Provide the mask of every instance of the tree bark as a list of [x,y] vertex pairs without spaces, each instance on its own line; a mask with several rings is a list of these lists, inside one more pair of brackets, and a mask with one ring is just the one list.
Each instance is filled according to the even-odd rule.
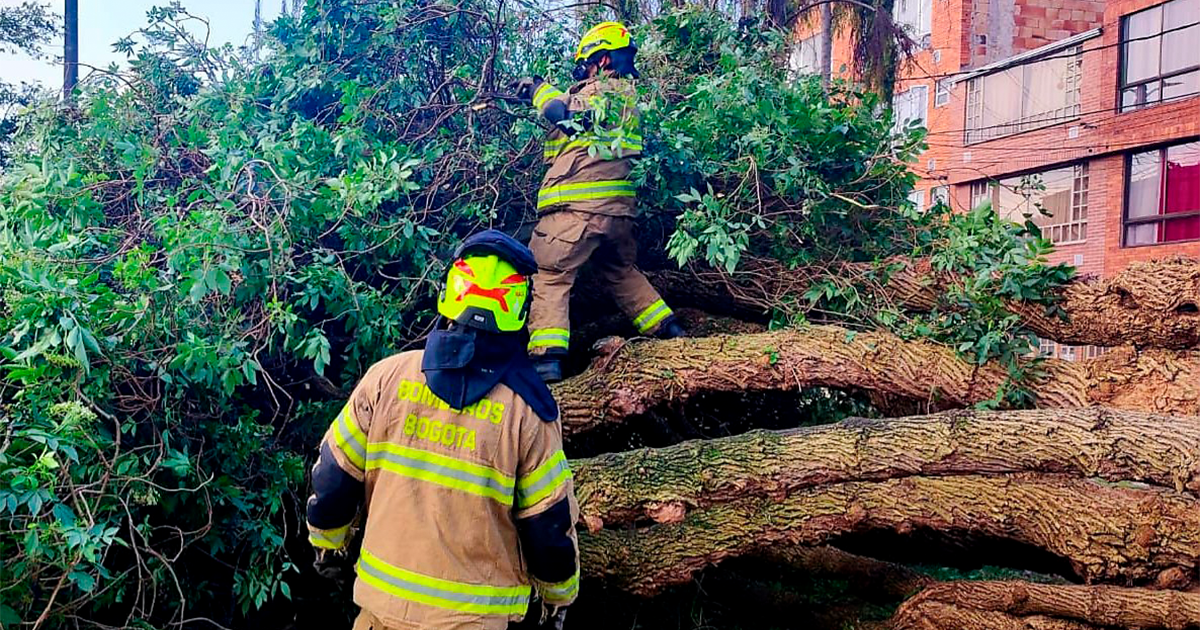
[[1194,583],[1200,555],[1200,503],[1192,496],[1156,488],[1123,487],[1059,475],[1023,473],[999,476],[912,477],[875,482],[838,483],[797,490],[785,496],[742,498],[688,514],[682,520],[648,527],[580,534],[583,572],[627,592],[649,597],[667,586],[686,582],[697,572],[724,559],[756,552],[778,545],[820,545],[852,532],[889,531],[904,535],[921,530],[978,540],[1009,540],[1043,550],[1067,561],[1078,578],[1088,583],[1107,582],[1182,587]]
[[[1059,305],[1067,312],[1069,320],[1046,316],[1044,306],[1013,301],[1009,309],[1020,316],[1028,328],[1042,337],[1068,344],[1106,346],[1132,345],[1179,349],[1200,346],[1200,261],[1180,258],[1133,264],[1109,279],[1082,278],[1066,286]],[[659,271],[648,274],[654,284],[673,305],[697,307],[735,315],[760,317],[790,300],[801,299],[813,281],[827,279],[854,286],[907,310],[922,312],[932,309],[953,279],[936,274],[926,261],[896,260],[887,264],[894,271],[884,279],[878,265],[864,263],[795,270],[764,262],[741,270],[733,277],[718,271]]]
[[894,618],[890,626],[894,630],[962,630],[968,628],[972,630],[1106,630],[1099,627],[1079,622],[1041,616],[1019,617],[999,612],[964,608],[931,600],[918,608],[907,610],[904,616]]
[[[660,405],[678,404],[699,393],[726,392],[795,391],[809,386],[862,390],[923,402],[932,410],[968,407],[992,399],[1007,380],[1006,372],[994,364],[979,366],[960,360],[950,348],[930,342],[903,340],[886,332],[851,333],[837,327],[821,326],[808,329],[654,342],[625,342],[617,339],[601,347],[589,370],[552,388],[559,401],[565,433],[571,434],[643,414]],[[1200,351],[1157,350],[1140,352],[1125,348],[1087,362],[1045,361],[1040,375],[1027,384],[1041,409],[1060,409],[1102,405],[1128,410],[1200,416]]]
[[[976,627],[968,624],[945,625],[946,620],[959,620],[945,615],[945,609],[989,614],[991,618],[1005,618],[1015,623],[1024,623],[1029,617],[1054,619],[1064,623],[1074,623],[1089,627],[1099,626],[1125,628],[1182,630],[1200,624],[1200,595],[1189,593],[1103,586],[1049,585],[1015,581],[1011,582],[951,582],[932,585],[901,606],[892,620],[895,630]],[[996,627],[1026,627],[1014,625]]]
[[749,497],[781,497],[808,488],[836,483],[881,481],[906,477],[1033,472],[1060,473],[1082,478],[1100,478],[1112,482],[1139,482],[1193,494],[1200,493],[1200,418],[1170,417],[1096,409],[1058,411],[952,412],[937,415],[883,420],[850,419],[837,424],[775,432],[761,431],[720,439],[693,441],[664,448],[636,450],[572,462],[583,519],[592,530],[649,521],[681,521],[688,512]]

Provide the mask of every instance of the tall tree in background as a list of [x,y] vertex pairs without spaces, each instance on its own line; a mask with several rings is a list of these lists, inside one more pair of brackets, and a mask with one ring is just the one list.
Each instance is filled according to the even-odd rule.
[[63,99],[69,99],[78,80],[78,64],[79,60],[78,39],[78,0],[65,0],[64,33],[64,70]]

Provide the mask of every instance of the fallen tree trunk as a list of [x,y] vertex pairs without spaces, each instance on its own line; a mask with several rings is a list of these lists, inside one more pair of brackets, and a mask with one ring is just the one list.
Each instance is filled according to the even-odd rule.
[[[1011,623],[1026,623],[1027,618],[1053,619],[1065,623],[1122,628],[1181,630],[1200,625],[1200,594],[1103,586],[1049,585],[1017,582],[951,582],[932,585],[902,605],[893,618],[894,630],[914,630],[1007,627],[1024,629],[1025,625],[974,625],[962,622],[974,613],[991,620],[1005,620]],[[956,616],[948,616],[948,610],[953,611]]]
[[1152,484],[1178,491],[1200,492],[1200,417],[1171,417],[1098,409],[1077,409],[1060,411],[950,412],[937,415],[883,420],[852,419],[835,424],[781,431],[759,431],[721,439],[693,441],[663,448],[614,453],[572,462],[584,520],[592,530],[644,521],[680,521],[688,511],[748,497],[777,497],[824,484],[883,480],[914,476],[1048,472]]
[[[838,327],[820,326],[807,329],[653,342],[614,342],[603,348],[588,371],[553,387],[561,409],[565,432],[569,434],[643,414],[658,405],[681,402],[698,393],[723,392],[790,391],[816,386],[869,391],[924,402],[933,410],[968,407],[993,398],[1008,377],[996,364],[977,366],[962,360],[947,346],[921,341],[906,341],[886,332],[850,333]],[[1040,409],[1060,409],[1102,405],[1124,409],[1183,415],[1200,415],[1200,351],[1153,350],[1139,353],[1126,348],[1087,362],[1045,361],[1041,375],[1028,384]]]
[[[1109,279],[1082,278],[1066,286],[1059,303],[1069,318],[1047,317],[1044,306],[1014,301],[1009,307],[1037,335],[1067,344],[1109,346],[1132,344],[1142,347],[1185,348],[1200,346],[1200,261],[1180,258],[1132,265]],[[783,304],[799,302],[814,281],[831,279],[842,284],[856,286],[904,309],[922,312],[932,309],[954,279],[938,275],[927,262],[898,259],[885,265],[890,273],[882,273],[880,266],[870,263],[845,264],[827,268],[787,269],[777,264],[759,263],[731,276],[715,270],[659,271],[649,274],[652,282],[672,303],[739,315],[760,317]]]
[[1016,616],[1000,612],[964,608],[936,601],[932,601],[910,611],[903,617],[895,618],[889,626],[893,630],[1010,630],[1112,630],[1080,622],[1038,615],[1030,616]]
[[581,533],[581,553],[584,572],[629,593],[650,596],[671,585],[686,582],[699,570],[728,558],[750,554],[778,545],[820,545],[850,533],[888,531],[903,535],[917,531],[935,531],[949,536],[1012,541],[1043,550],[1068,562],[1076,577],[1084,581],[1183,587],[1195,582],[1200,555],[1200,503],[1192,496],[1155,488],[1122,487],[1058,475],[1023,473],[1001,476],[912,477],[875,482],[849,482],[802,489],[785,496],[744,498],[686,514],[680,521],[641,528]]

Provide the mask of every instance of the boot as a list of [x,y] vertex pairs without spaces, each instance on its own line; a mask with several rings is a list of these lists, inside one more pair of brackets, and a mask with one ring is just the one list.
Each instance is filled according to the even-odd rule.
[[655,336],[660,339],[669,339],[680,338],[688,335],[676,317],[672,315],[666,318],[655,332]]
[[534,369],[546,384],[551,384],[563,380],[562,371],[562,367],[560,358],[553,356],[541,356],[534,359]]

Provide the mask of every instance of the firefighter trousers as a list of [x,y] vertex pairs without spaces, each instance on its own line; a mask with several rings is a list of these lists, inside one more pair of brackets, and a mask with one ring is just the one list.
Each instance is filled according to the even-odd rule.
[[533,279],[533,297],[529,319],[530,354],[565,353],[569,346],[570,334],[569,301],[572,288],[580,268],[591,259],[601,280],[607,285],[618,305],[643,335],[653,333],[673,312],[636,266],[637,244],[634,235],[634,218],[565,210],[544,215],[534,229],[530,247],[538,265],[538,272]]

